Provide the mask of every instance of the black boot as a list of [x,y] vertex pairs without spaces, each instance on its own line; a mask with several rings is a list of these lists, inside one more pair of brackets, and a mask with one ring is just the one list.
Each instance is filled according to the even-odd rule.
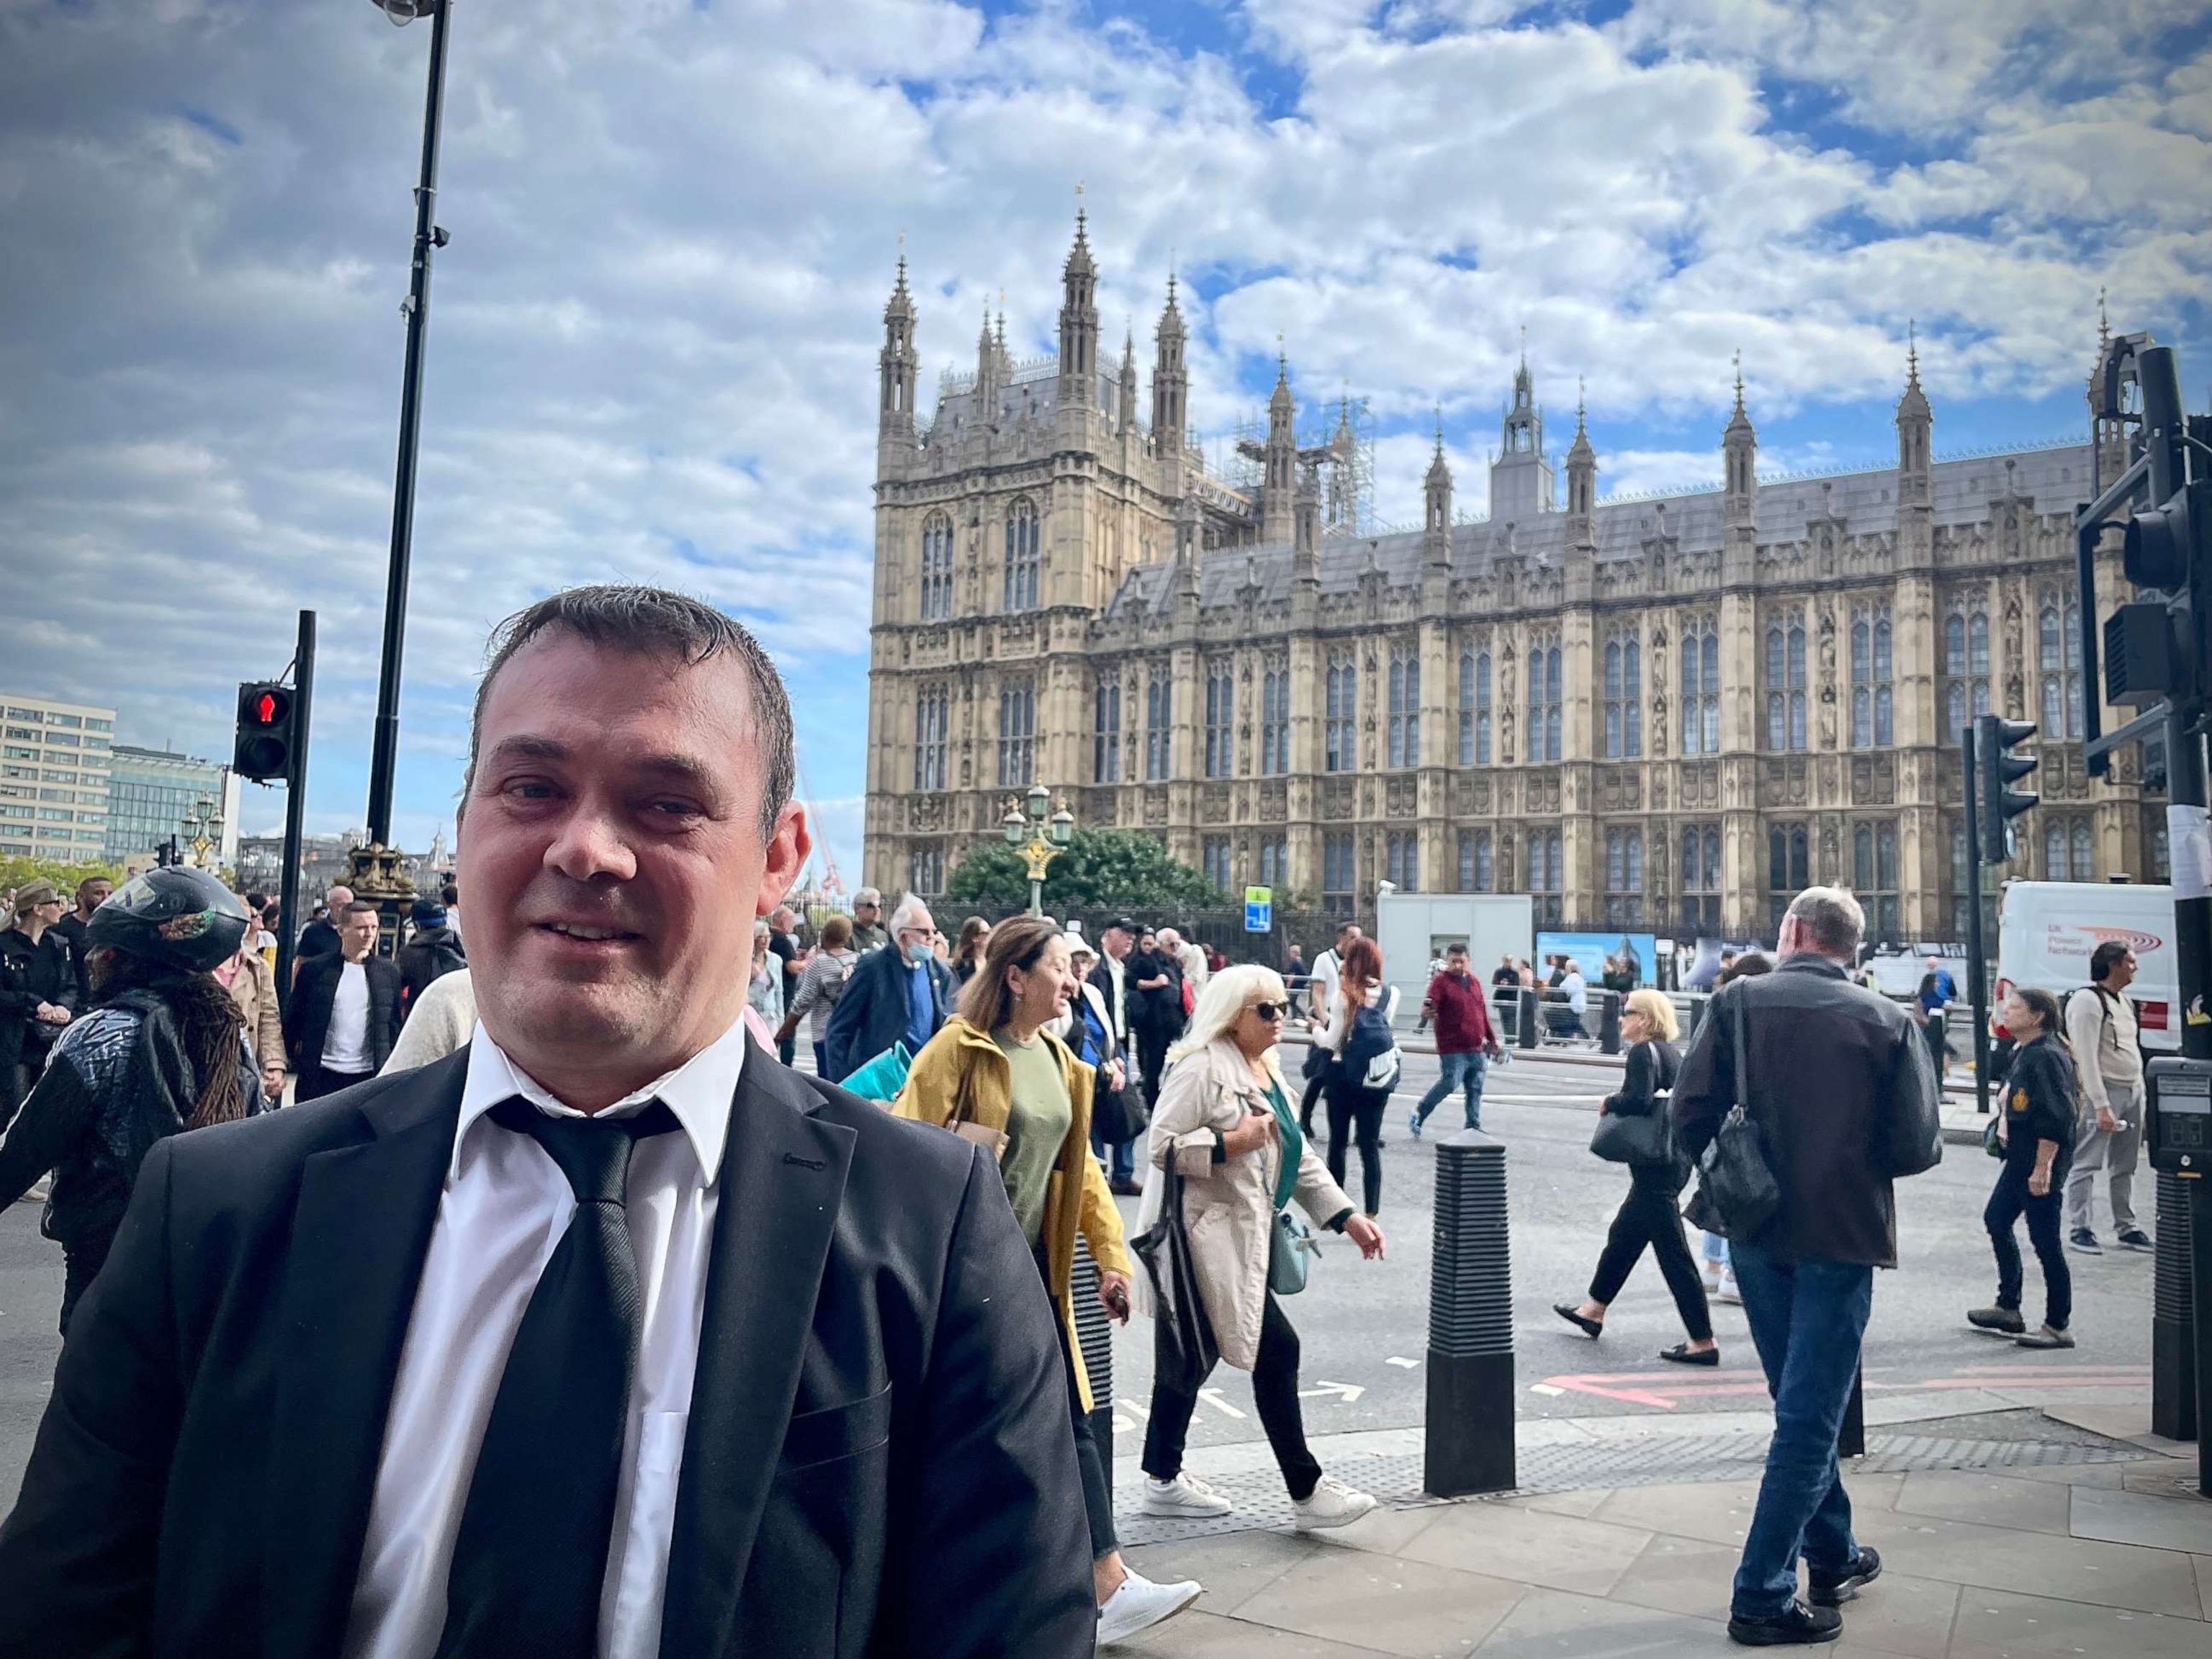
[[1794,1601],[1784,1613],[1774,1617],[1753,1619],[1730,1618],[1726,1632],[1731,1640],[1741,1645],[1758,1646],[1818,1644],[1837,1641],[1843,1632],[1842,1616],[1832,1608],[1808,1607],[1804,1602]]
[[1860,1589],[1880,1577],[1882,1565],[1878,1552],[1872,1547],[1861,1546],[1853,1562],[1842,1574],[1832,1577],[1808,1566],[1809,1599],[1815,1607],[1835,1607],[1856,1597]]

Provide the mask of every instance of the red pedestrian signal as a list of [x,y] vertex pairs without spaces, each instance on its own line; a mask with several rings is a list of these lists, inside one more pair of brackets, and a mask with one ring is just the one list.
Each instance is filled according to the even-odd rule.
[[258,781],[289,780],[294,742],[294,694],[289,688],[272,683],[251,683],[240,686],[233,770],[240,777]]

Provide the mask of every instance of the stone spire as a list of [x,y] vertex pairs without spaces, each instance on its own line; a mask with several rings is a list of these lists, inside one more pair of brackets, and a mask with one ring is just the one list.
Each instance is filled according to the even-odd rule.
[[1199,609],[1201,592],[1200,567],[1201,528],[1196,494],[1187,493],[1177,505],[1175,519],[1175,576],[1173,589],[1177,611],[1194,624]]
[[1292,537],[1296,500],[1299,501],[1295,431],[1296,402],[1288,383],[1286,358],[1279,349],[1279,378],[1269,403],[1268,429],[1264,458],[1261,538],[1262,544],[1278,544]]
[[1917,325],[1908,321],[1908,374],[1905,388],[1895,411],[1899,437],[1899,501],[1901,506],[1922,506],[1930,502],[1932,410],[1919,381],[1917,345]]
[[1754,523],[1756,484],[1755,478],[1756,434],[1746,409],[1740,350],[1735,356],[1735,402],[1732,416],[1723,434],[1725,515],[1730,526],[1748,526]]
[[1158,346],[1152,389],[1152,425],[1155,447],[1163,457],[1180,457],[1187,421],[1188,378],[1183,362],[1187,332],[1177,305],[1176,276],[1171,271],[1168,283],[1167,300],[1157,331]]
[[1451,556],[1453,477],[1445,457],[1440,405],[1437,410],[1434,453],[1425,478],[1424,558],[1425,567],[1449,570]]
[[1125,319],[1125,345],[1118,386],[1118,410],[1119,424],[1122,431],[1133,433],[1137,429],[1139,387],[1139,375],[1135,366],[1133,323]]
[[1584,386],[1578,381],[1576,432],[1565,461],[1567,483],[1568,538],[1571,544],[1594,546],[1593,514],[1597,460],[1586,428],[1586,394]]
[[1316,468],[1310,464],[1304,468],[1296,484],[1291,576],[1292,583],[1309,582],[1318,586],[1321,497]]
[[1000,396],[1005,385],[1001,369],[1001,349],[999,340],[994,337],[991,310],[988,303],[984,307],[977,345],[977,365],[971,423],[978,429],[995,428],[1000,420]]
[[1064,298],[1060,314],[1059,406],[1063,409],[1094,407],[1096,401],[1095,388],[1097,368],[1098,313],[1095,304],[1097,270],[1087,240],[1086,211],[1079,208],[1073,245],[1064,267]]
[[914,403],[918,368],[918,353],[915,343],[916,314],[907,282],[907,259],[902,249],[894,289],[884,312],[884,341],[879,358],[879,438],[902,436],[911,439],[915,430]]

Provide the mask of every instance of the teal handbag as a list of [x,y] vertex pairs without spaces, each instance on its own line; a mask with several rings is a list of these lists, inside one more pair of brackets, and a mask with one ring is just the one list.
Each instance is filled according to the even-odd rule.
[[1272,1231],[1267,1287],[1278,1297],[1297,1294],[1307,1287],[1313,1257],[1318,1255],[1320,1245],[1310,1227],[1304,1219],[1285,1208],[1277,1213]]

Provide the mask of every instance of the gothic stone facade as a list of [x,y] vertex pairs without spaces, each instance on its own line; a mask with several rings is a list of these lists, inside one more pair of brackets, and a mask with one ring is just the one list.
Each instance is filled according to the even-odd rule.
[[[1767,935],[1787,895],[1813,879],[1852,885],[1878,938],[1924,939],[1964,936],[1961,723],[1988,709],[2039,722],[2040,807],[2021,819],[2016,876],[2164,878],[2163,803],[2146,796],[2131,750],[2100,781],[2083,766],[2071,515],[2091,492],[2088,444],[1936,462],[1915,359],[1898,408],[1895,469],[1762,483],[1742,394],[1723,437],[1724,487],[1668,499],[1597,501],[1595,453],[1578,414],[1560,505],[1526,363],[1504,415],[1486,522],[1461,521],[1439,441],[1419,531],[1365,537],[1323,521],[1323,475],[1345,459],[1340,443],[1299,450],[1286,373],[1278,380],[1257,484],[1240,489],[1209,475],[1185,431],[1184,327],[1170,284],[1145,420],[1133,348],[1101,362],[1092,258],[1079,221],[1054,357],[1017,364],[986,319],[974,374],[948,378],[926,423],[916,409],[916,317],[902,262],[882,349],[865,863],[867,881],[934,895],[966,849],[994,837],[1011,798],[1041,780],[1088,825],[1143,828],[1230,889],[1254,883],[1356,916],[1385,878],[1405,890],[1530,892],[1543,922]],[[2102,556],[2100,592],[2123,593],[2115,537]],[[2124,463],[2110,434],[2100,437],[2104,477]]]

